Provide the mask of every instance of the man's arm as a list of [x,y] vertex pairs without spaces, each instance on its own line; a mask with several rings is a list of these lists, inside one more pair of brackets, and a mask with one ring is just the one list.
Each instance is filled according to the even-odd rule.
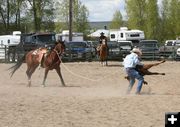
[[143,65],[140,61],[138,57],[136,57],[134,61],[136,61],[134,63],[136,64],[134,65],[139,65],[143,66]]

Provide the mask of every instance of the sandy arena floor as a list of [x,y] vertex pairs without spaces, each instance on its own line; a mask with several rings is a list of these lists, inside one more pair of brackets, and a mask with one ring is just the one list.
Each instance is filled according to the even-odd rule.
[[[166,72],[166,76],[145,76],[145,79],[148,81],[149,85],[144,85],[142,91],[142,95],[135,95],[136,83],[130,95],[125,94],[127,89],[128,83],[124,78],[125,74],[120,62],[109,62],[109,66],[103,68],[98,62],[66,63],[62,67],[63,76],[67,87],[62,87],[59,78],[55,71],[50,71],[47,78],[46,87],[41,87],[43,77],[44,69],[36,70],[32,78],[32,87],[27,87],[27,78],[25,74],[26,68],[25,64],[22,65],[20,69],[16,72],[12,78],[9,77],[9,71],[6,70],[13,65],[11,64],[0,64],[0,70],[1,74],[0,79],[0,127],[164,127],[165,121],[165,112],[171,112],[180,111],[180,84],[179,80],[180,70],[180,63],[178,62],[167,61],[167,62],[156,67],[150,69],[151,71]],[[146,63],[151,63],[151,61],[147,61]]]

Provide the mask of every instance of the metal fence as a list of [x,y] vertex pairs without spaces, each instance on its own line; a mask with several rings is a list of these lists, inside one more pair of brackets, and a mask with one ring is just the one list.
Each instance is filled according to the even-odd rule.
[[[142,60],[158,60],[164,58],[162,59],[173,60],[180,60],[180,55],[179,57],[176,53],[176,50],[169,52],[161,52],[159,53],[155,52],[147,53],[143,53],[142,58]],[[17,52],[16,50],[10,51],[12,50],[7,47],[9,46],[0,46],[0,63],[13,63],[18,61]],[[99,59],[98,56],[94,56],[96,57],[93,57],[92,61],[97,61]],[[118,61],[116,60],[122,61],[122,58],[117,58],[114,60]],[[112,61],[113,61],[113,59],[109,59]],[[108,56],[109,58],[112,56]],[[69,59],[71,59],[70,57]],[[66,60],[65,62],[67,62]]]
[[2,45],[0,47],[0,62],[4,62],[7,63],[11,60],[9,60],[8,50],[8,46]]
[[164,52],[157,52],[159,53],[156,52],[152,53],[154,52],[149,53],[145,53],[142,55],[142,59],[147,60],[158,60],[162,59],[171,60],[179,60],[180,58],[180,56],[177,55],[176,50],[172,50],[174,51]]

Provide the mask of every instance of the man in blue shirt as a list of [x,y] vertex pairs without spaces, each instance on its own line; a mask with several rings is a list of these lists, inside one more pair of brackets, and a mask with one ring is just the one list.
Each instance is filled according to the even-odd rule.
[[129,86],[127,92],[129,94],[135,82],[135,78],[136,79],[138,80],[137,91],[136,89],[136,94],[140,94],[141,89],[143,84],[144,79],[142,75],[141,76],[137,70],[135,70],[136,65],[144,65],[140,62],[139,58],[141,57],[142,53],[139,48],[133,48],[133,51],[132,49],[131,54],[127,55],[124,60],[123,63],[125,70],[129,78]]

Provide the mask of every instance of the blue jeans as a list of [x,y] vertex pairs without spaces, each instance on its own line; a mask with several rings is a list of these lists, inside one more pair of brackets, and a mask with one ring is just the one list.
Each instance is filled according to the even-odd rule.
[[129,77],[130,81],[129,79],[129,85],[127,93],[131,93],[130,92],[135,82],[135,78],[136,79],[138,80],[137,91],[136,89],[136,94],[139,94],[141,90],[144,80],[143,76],[138,73],[140,72],[138,72],[133,68],[126,68],[126,72]]

